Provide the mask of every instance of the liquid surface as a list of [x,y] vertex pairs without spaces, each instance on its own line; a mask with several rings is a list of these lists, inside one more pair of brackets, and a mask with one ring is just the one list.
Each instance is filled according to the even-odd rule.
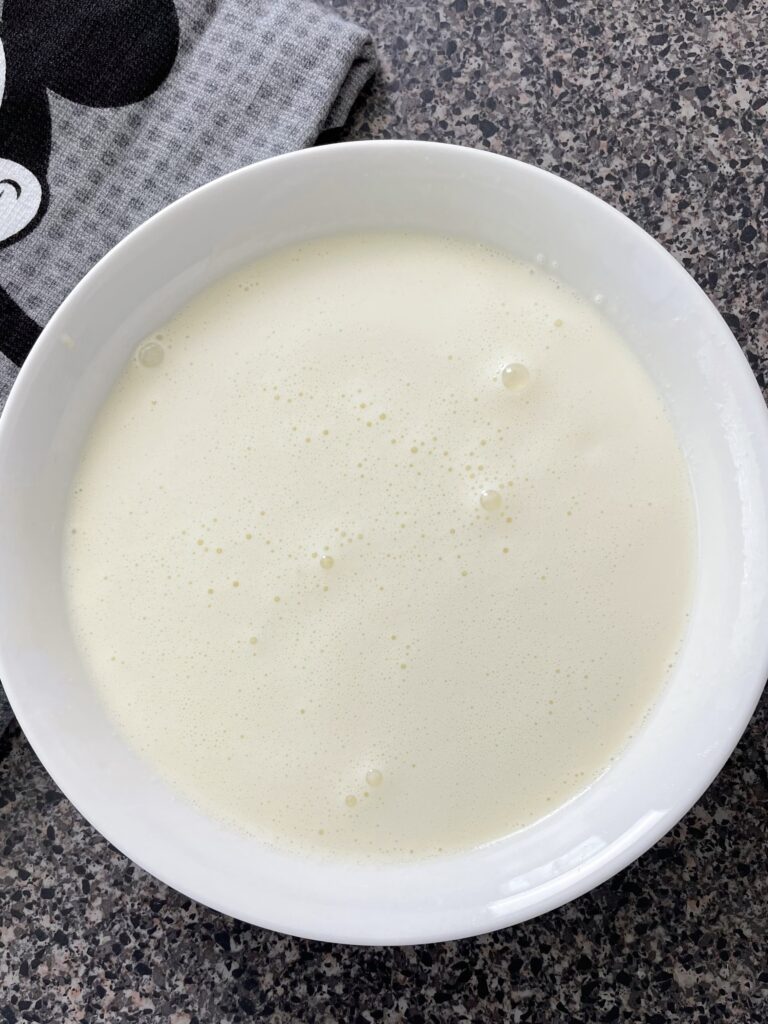
[[217,283],[140,346],[94,424],[73,489],[66,540],[65,572],[74,630],[95,686],[130,743],[168,780],[215,817],[290,849],[355,858],[417,857],[467,848],[509,833],[555,809],[603,771],[641,722],[664,683],[684,631],[693,566],[693,516],[683,460],[657,394],[640,365],[594,307],[536,269],[470,243],[424,236],[370,234],[289,248]]

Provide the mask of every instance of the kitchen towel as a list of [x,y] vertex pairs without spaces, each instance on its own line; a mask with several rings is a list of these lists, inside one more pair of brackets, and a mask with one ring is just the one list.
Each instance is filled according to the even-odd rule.
[[[123,236],[169,202],[212,179],[259,159],[311,145],[321,131],[342,125],[357,95],[375,71],[375,50],[368,32],[307,0],[0,0],[0,411],[17,372],[38,333],[76,282]],[[11,718],[8,705],[0,691],[0,732]]]

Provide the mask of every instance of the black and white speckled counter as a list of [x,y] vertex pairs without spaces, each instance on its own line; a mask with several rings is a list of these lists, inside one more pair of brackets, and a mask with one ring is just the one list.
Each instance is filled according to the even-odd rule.
[[[249,1020],[330,1024],[460,1022],[557,1024],[625,1021],[639,1024],[768,1021],[768,801],[767,750],[768,703],[765,699],[727,768],[680,825],[637,863],[592,893],[534,922],[485,937],[427,947],[363,950],[295,940],[232,921],[192,903],[136,869],[88,826],[56,789],[16,729],[0,744],[0,1021],[162,1021],[171,1024],[226,1024]],[[379,44],[383,67],[376,83],[355,109],[342,138],[410,138],[452,141],[510,154],[562,174],[616,205],[664,243],[702,285],[728,319],[764,389],[768,383],[768,248],[765,221],[768,90],[768,7],[759,0],[647,0],[643,3],[554,0],[413,0],[333,0],[339,11],[370,27]]]

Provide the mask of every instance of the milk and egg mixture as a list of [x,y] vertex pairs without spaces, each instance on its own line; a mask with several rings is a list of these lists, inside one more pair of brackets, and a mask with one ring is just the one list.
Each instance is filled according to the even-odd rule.
[[162,776],[213,816],[288,849],[362,859],[417,857],[468,848],[531,823],[577,793],[609,764],[648,711],[664,682],[684,632],[693,567],[694,518],[682,456],[653,384],[598,309],[537,269],[468,242],[419,235],[369,234],[328,239],[281,251],[213,285],[140,346],[94,423],[74,485],[66,535],[65,577],[75,634],[94,685],[121,731]]

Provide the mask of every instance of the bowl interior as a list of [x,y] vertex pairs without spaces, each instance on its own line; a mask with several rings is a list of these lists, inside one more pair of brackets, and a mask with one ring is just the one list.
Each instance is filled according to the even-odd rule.
[[[406,943],[464,936],[526,919],[582,893],[628,863],[675,823],[704,790],[732,750],[758,698],[768,665],[768,430],[763,400],[736,342],[703,293],[667,253],[632,223],[589,194],[528,165],[470,150],[422,143],[364,143],[329,147],[264,162],[219,180],[176,203],[129,236],[90,273],[51,320],[22,371],[0,423],[0,673],[17,715],[39,756],[63,791],[107,838],[150,872],[203,903],[250,922],[309,937],[361,943]],[[399,227],[471,237],[549,267],[564,281],[600,302],[663,393],[687,460],[695,500],[699,539],[698,583],[688,636],[672,679],[644,726],[617,762],[586,791],[530,828],[464,855],[410,865],[354,867],[288,856],[223,828],[169,791],[117,736],[86,681],[67,629],[60,575],[60,541],[69,485],[89,425],[138,339],[159,325],[198,289],[235,267],[287,242],[340,231]]]

